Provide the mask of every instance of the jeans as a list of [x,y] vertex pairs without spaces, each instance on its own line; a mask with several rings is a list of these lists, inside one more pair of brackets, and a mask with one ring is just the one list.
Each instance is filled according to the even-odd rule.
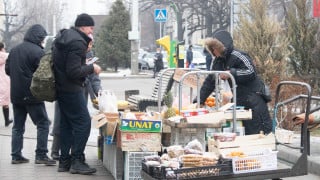
[[65,160],[70,159],[70,150],[71,152],[71,158],[75,159],[79,159],[83,158],[84,154],[85,147],[89,137],[91,128],[91,119],[87,108],[86,101],[83,91],[78,92],[74,92],[70,93],[66,92],[58,92],[58,101],[61,113],[60,130],[61,160]]
[[37,128],[37,136],[36,157],[45,156],[48,151],[47,146],[48,141],[49,125],[49,121],[45,106],[43,102],[42,103],[32,104],[13,104],[14,122],[12,129],[12,143],[11,141],[12,150],[11,154],[13,158],[16,158],[22,156],[23,142],[23,137],[25,130],[25,124],[28,113],[31,119]]

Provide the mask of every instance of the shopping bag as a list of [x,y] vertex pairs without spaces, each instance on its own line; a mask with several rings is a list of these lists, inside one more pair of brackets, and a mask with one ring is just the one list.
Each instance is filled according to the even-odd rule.
[[231,102],[232,96],[233,98],[233,92],[232,94],[231,88],[228,81],[226,80],[221,80],[220,85],[220,89],[221,87],[220,92],[222,101],[222,105],[224,105]]
[[99,109],[100,111],[104,113],[109,112],[114,112],[114,113],[118,112],[117,99],[117,98],[113,91],[109,90],[102,90],[98,93]]

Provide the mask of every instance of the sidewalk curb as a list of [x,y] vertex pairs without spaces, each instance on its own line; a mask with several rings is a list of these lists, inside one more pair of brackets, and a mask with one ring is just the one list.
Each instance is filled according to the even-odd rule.
[[127,76],[126,75],[122,76],[100,76],[100,79],[146,79],[153,78],[153,76],[151,75],[143,75],[145,76],[137,75],[131,75]]
[[[298,151],[300,150],[293,150],[286,147],[279,147],[278,157],[281,159],[285,160],[289,162],[295,162],[298,160],[300,152]],[[320,157],[317,155],[312,155],[308,156],[308,173],[309,173],[320,176],[320,170],[319,172],[320,162]]]
[[142,74],[134,75],[118,74],[101,74],[99,77],[102,79],[127,79],[125,78],[132,79],[140,79],[149,78],[153,78],[153,75],[149,74]]

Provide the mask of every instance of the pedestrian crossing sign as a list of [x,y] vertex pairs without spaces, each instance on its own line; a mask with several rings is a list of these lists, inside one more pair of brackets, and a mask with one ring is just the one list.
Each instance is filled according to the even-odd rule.
[[155,22],[166,22],[167,20],[167,10],[165,9],[155,9],[154,14]]

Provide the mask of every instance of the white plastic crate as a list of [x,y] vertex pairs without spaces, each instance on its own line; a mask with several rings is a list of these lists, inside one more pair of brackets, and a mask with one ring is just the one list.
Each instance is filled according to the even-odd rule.
[[140,172],[142,168],[142,160],[145,156],[156,155],[159,153],[157,152],[125,152],[124,159],[125,157],[124,164],[124,180],[138,180],[142,179],[141,176]]
[[254,172],[277,169],[277,151],[274,151],[267,149],[263,150],[252,152],[244,154],[247,156],[243,157],[236,157],[232,158],[232,161],[233,173],[237,174],[244,173]]

